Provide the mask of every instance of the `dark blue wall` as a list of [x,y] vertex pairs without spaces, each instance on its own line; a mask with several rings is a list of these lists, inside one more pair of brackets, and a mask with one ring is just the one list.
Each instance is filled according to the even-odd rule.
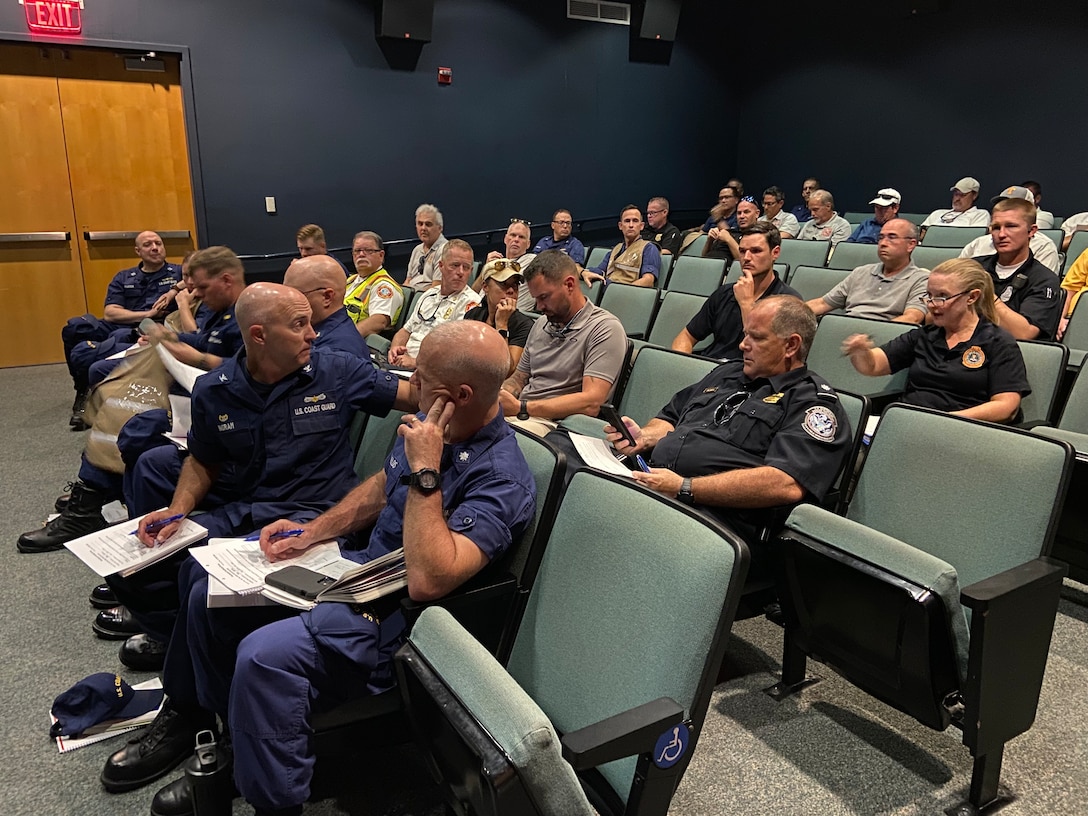
[[[463,232],[503,225],[511,215],[545,222],[556,206],[568,206],[581,218],[612,213],[629,200],[643,204],[651,194],[667,194],[677,207],[710,205],[718,187],[731,172],[736,145],[732,130],[733,98],[717,89],[713,2],[693,3],[682,14],[678,39],[668,64],[632,61],[628,27],[566,20],[563,1],[436,0],[432,42],[424,46],[415,71],[391,69],[374,35],[374,4],[358,0],[173,0],[96,0],[84,10],[84,40],[179,44],[189,48],[200,158],[208,228],[203,243],[226,243],[242,254],[293,250],[295,228],[311,220],[325,226],[331,245],[346,245],[356,230],[370,227],[390,238],[412,236],[414,207],[429,200],[444,210],[447,232]],[[0,5],[0,32],[25,33],[22,7],[13,1]],[[453,86],[440,88],[435,79],[438,65],[453,68]],[[279,212],[274,217],[263,212],[265,195],[276,196]],[[716,164],[708,179],[707,158]]]
[[1062,216],[1088,210],[1088,166],[1084,136],[1088,115],[1088,13],[1084,3],[986,1],[939,2],[937,12],[906,15],[907,2],[841,3],[809,17],[799,36],[780,28],[772,50],[755,45],[766,70],[753,78],[739,104],[740,133],[737,166],[745,181],[782,185],[791,206],[798,202],[803,176],[814,173],[835,194],[838,211],[872,209],[867,203],[881,186],[895,186],[903,195],[903,211],[924,212],[950,205],[949,187],[962,176],[972,175],[981,181],[980,207],[1005,187],[1032,177],[1044,186],[1044,208]]

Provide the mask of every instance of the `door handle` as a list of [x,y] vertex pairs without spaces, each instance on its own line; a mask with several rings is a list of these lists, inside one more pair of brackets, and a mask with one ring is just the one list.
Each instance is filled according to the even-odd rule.
[[[88,241],[101,241],[134,240],[143,231],[83,231],[84,239]],[[172,239],[188,239],[190,235],[190,230],[160,230],[155,231],[163,240]]]
[[0,243],[43,242],[65,242],[70,240],[71,236],[70,232],[64,231],[48,231],[44,232],[0,233]]

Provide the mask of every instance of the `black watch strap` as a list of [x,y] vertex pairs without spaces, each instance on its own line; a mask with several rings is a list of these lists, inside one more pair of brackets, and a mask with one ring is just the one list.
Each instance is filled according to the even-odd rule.
[[425,493],[430,493],[438,489],[440,485],[440,476],[439,471],[431,468],[424,468],[412,473],[405,474],[400,477],[400,484],[416,488]]
[[517,419],[522,420],[528,420],[530,416],[527,409],[527,401],[523,399],[520,402],[520,407],[519,411],[517,415]]
[[682,483],[677,495],[677,500],[686,505],[694,505],[694,497],[692,489],[692,479],[685,477],[682,481]]

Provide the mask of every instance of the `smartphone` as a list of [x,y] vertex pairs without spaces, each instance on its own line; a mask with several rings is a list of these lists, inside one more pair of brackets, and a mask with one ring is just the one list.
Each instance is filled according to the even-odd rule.
[[336,581],[334,578],[297,565],[291,565],[265,575],[265,583],[294,595],[314,601],[320,592]]
[[613,405],[609,403],[603,403],[600,409],[600,416],[610,425],[615,428],[632,447],[636,445],[636,441]]

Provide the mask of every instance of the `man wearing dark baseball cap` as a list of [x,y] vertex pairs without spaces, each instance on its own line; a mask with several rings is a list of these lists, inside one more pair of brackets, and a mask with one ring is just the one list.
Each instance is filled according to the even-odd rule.
[[868,203],[874,205],[874,217],[865,220],[856,228],[846,240],[853,243],[877,244],[882,225],[898,216],[901,200],[900,192],[892,188],[881,188],[875,198]]

